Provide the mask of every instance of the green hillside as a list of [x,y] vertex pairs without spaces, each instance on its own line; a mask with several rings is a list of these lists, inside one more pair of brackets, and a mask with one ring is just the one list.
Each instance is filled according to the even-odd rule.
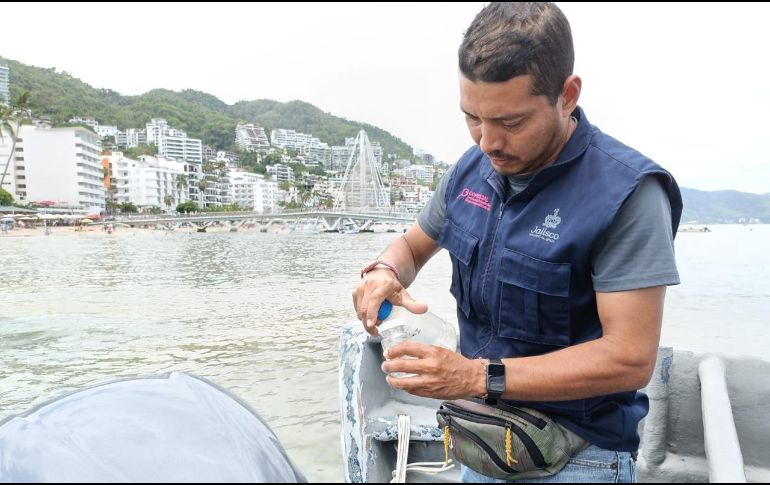
[[122,129],[134,127],[141,128],[152,117],[166,118],[172,126],[186,131],[189,136],[202,139],[206,143],[218,149],[229,149],[234,147],[234,128],[240,122],[256,122],[264,126],[268,134],[273,128],[285,128],[311,134],[331,145],[343,145],[345,137],[354,136],[363,127],[371,140],[380,142],[386,154],[392,153],[404,158],[412,158],[412,147],[386,131],[368,124],[351,121],[328,114],[308,103],[297,101],[283,103],[270,100],[242,101],[230,106],[210,94],[192,90],[178,92],[162,89],[156,89],[139,96],[124,96],[112,90],[96,89],[64,72],[30,66],[0,57],[0,61],[10,66],[11,95],[13,100],[21,91],[31,92],[31,107],[36,115],[48,115],[56,125],[64,124],[73,116],[93,117],[105,125],[117,125]]
[[729,190],[717,191],[704,191],[682,188],[682,193],[684,206],[682,222],[693,221],[704,223],[737,222],[741,219],[759,219],[765,223],[770,223],[770,194],[760,195]]

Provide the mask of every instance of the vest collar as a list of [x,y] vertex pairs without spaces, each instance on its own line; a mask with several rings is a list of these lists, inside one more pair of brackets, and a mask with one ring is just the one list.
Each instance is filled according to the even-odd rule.
[[[553,163],[542,169],[535,175],[526,189],[518,194],[516,198],[530,198],[549,182],[565,171],[572,163],[580,158],[587,149],[590,143],[592,134],[592,128],[582,109],[578,106],[571,115],[578,120],[577,127]],[[506,192],[504,184],[508,183],[505,177],[495,171],[488,157],[482,153],[482,162],[480,166],[480,176],[489,183],[502,199]]]

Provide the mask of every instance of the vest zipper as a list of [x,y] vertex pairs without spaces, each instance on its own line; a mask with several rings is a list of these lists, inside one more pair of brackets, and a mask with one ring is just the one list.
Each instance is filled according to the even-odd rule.
[[[490,324],[495,319],[488,305],[486,294],[487,283],[493,257],[496,251],[496,242],[500,224],[502,219],[506,201],[501,200],[500,208],[494,234],[493,241],[484,274],[484,279],[482,287],[482,301],[489,317]],[[494,339],[494,336],[490,337]]]

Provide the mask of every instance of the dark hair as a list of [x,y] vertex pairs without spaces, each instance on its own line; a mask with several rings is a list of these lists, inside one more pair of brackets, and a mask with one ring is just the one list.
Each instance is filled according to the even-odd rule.
[[565,80],[572,73],[574,65],[574,51],[570,26],[568,21],[560,9],[552,3],[542,2],[496,2],[488,5],[479,12],[466,32],[459,50],[459,66],[462,73],[469,81],[504,82],[517,76],[529,74],[533,76],[533,95],[546,95],[552,104],[556,103]]

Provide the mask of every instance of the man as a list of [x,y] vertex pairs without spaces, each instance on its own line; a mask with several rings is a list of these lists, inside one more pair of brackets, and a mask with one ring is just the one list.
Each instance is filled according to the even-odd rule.
[[[444,399],[484,396],[539,410],[590,444],[548,481],[634,481],[634,462],[639,443],[637,426],[648,410],[647,397],[637,391],[648,383],[656,360],[666,285],[679,284],[672,243],[682,210],[680,192],[672,176],[652,161],[593,127],[577,103],[583,81],[573,73],[574,55],[569,22],[555,5],[546,3],[493,3],[481,10],[465,34],[459,52],[461,107],[475,146],[468,150],[443,178],[437,191],[413,227],[389,246],[376,262],[364,268],[362,281],[353,293],[357,314],[369,332],[376,335],[376,313],[384,298],[417,314],[427,311],[426,304],[414,301],[406,291],[421,267],[442,247],[449,251],[453,266],[451,292],[458,302],[461,354],[408,342],[390,349],[383,371],[416,373],[416,378],[388,378],[389,385],[416,395]],[[504,372],[504,387],[487,386],[490,369]],[[464,467],[463,481],[493,480]],[[397,359],[403,355],[416,356],[415,360]]]

